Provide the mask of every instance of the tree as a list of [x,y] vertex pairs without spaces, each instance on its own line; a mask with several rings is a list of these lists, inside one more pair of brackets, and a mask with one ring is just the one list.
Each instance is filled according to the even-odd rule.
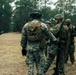
[[0,31],[4,30],[2,31],[7,32],[9,31],[9,27],[11,22],[12,8],[11,9],[10,3],[14,0],[0,0]]
[[21,32],[23,26],[29,19],[29,15],[28,14],[35,9],[37,9],[36,4],[37,1],[35,0],[19,0],[21,1],[16,1],[15,3],[16,5],[16,9],[14,11],[14,19],[13,17],[15,25],[14,27],[14,31],[20,31]]
[[66,1],[62,0],[58,0],[55,4],[56,5],[56,9],[58,9],[59,13],[65,12],[65,14],[71,15],[76,14],[75,10],[76,8],[75,4],[75,0],[64,0]]
[[56,9],[58,9],[59,13],[64,13],[64,18],[66,19],[67,18],[71,18],[73,23],[75,24],[75,19],[74,21],[75,17],[73,16],[76,16],[76,0],[64,0],[66,1],[62,0],[58,0],[55,4],[56,5]]

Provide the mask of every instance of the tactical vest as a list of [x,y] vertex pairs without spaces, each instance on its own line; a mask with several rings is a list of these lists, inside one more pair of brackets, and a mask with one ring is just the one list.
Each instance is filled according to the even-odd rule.
[[68,39],[69,34],[68,33],[68,29],[67,25],[63,25],[63,27],[61,31],[60,40],[62,43],[66,43]]
[[42,31],[40,27],[41,26],[41,22],[33,23],[35,22],[29,22],[28,25],[27,36],[27,40],[31,42],[39,42],[39,48],[43,49],[45,46],[46,41],[45,43],[45,37],[43,36],[45,36]]
[[43,38],[42,34],[42,30],[40,29],[41,23],[42,22],[33,23],[35,22],[29,22],[28,25],[27,36],[27,40],[30,41],[41,41]]

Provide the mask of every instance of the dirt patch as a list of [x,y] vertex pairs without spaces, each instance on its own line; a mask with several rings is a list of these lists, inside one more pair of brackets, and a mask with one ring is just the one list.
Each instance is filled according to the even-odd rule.
[[[20,44],[21,34],[19,33],[6,33],[1,35],[0,36],[0,75],[28,75],[27,72],[27,64],[26,66],[25,61],[26,57],[23,57],[21,54],[21,48]],[[70,61],[68,61],[68,63],[64,66],[66,66],[65,70],[65,74],[68,75],[76,75],[76,61],[74,65],[71,65]],[[52,75],[53,71],[53,67],[55,66],[55,60],[52,65],[48,71],[46,75]],[[76,46],[76,37],[75,39],[75,48]],[[76,56],[76,51],[75,53],[75,58]]]

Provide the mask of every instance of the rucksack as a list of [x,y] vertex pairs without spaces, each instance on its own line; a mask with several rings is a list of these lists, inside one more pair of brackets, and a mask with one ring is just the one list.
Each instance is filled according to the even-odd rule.
[[39,42],[39,48],[42,49],[44,48],[46,44],[45,37],[45,36],[42,31],[40,27],[41,26],[41,22],[33,23],[35,22],[29,22],[28,25],[27,36],[27,40],[33,42]]
[[42,34],[42,30],[40,29],[41,23],[42,22],[33,23],[35,22],[29,22],[28,25],[27,38],[27,40],[32,41],[41,41],[43,38]]

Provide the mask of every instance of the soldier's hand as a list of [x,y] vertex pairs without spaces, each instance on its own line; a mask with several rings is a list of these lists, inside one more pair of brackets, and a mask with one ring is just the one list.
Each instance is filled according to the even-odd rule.
[[27,52],[28,51],[24,48],[23,47],[21,52],[23,56],[26,56]]

